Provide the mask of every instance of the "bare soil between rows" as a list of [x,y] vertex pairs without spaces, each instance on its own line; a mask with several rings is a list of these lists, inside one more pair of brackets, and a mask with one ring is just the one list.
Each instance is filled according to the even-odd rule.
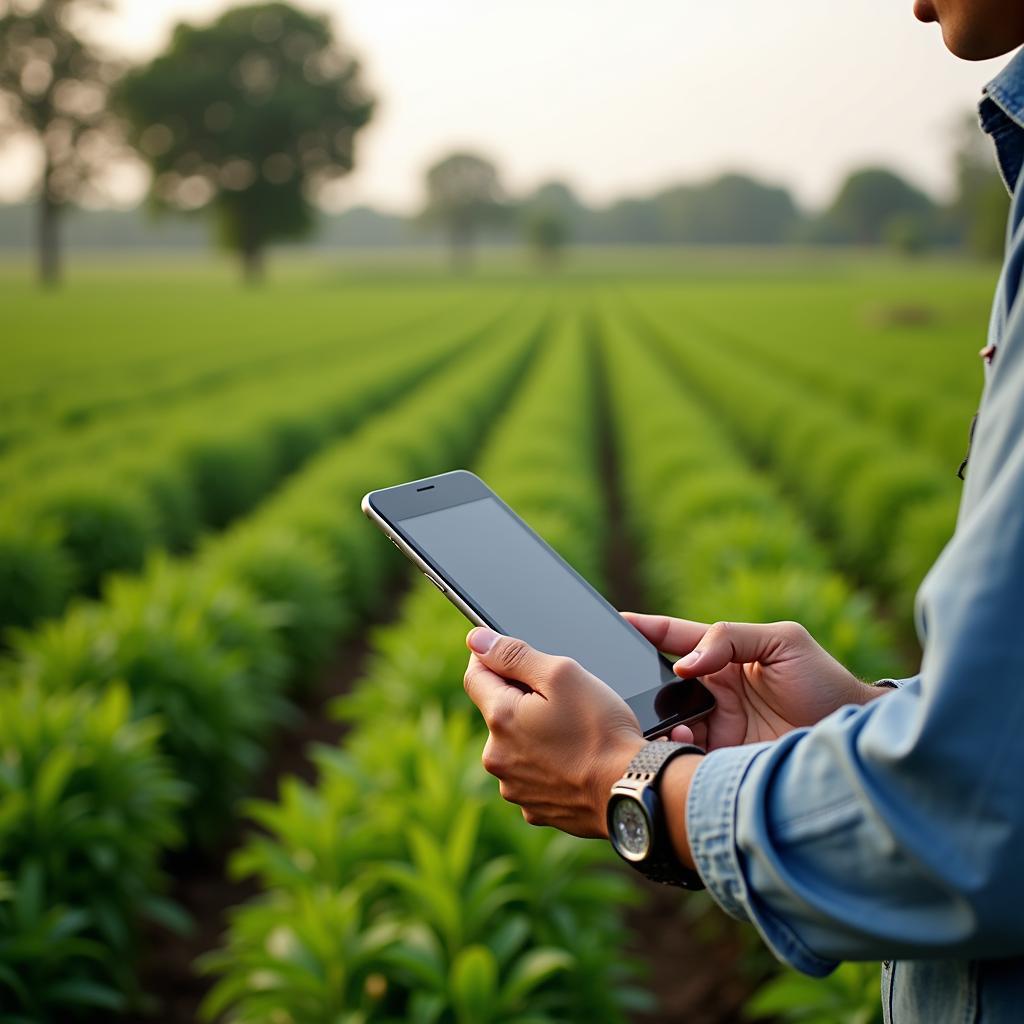
[[[651,882],[624,866],[640,891],[644,902],[628,911],[627,921],[632,937],[627,951],[647,969],[643,984],[655,999],[655,1010],[632,1014],[633,1024],[729,1024],[745,1020],[741,1009],[757,983],[743,964],[743,948],[736,924],[723,915],[713,928],[696,928],[693,914],[687,914],[685,901],[692,898],[685,891]],[[605,565],[609,599],[621,610],[658,612],[649,606],[638,571],[639,555],[633,543],[626,516],[604,367],[598,367],[599,429],[599,471],[604,488],[608,537]]]

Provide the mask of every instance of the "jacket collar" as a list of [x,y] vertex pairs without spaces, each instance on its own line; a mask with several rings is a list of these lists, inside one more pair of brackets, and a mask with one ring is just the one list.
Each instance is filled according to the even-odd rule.
[[985,86],[979,108],[981,128],[992,137],[996,147],[999,168],[1008,189],[1012,194],[1018,181],[1024,160],[1024,48],[1022,48],[994,79]]

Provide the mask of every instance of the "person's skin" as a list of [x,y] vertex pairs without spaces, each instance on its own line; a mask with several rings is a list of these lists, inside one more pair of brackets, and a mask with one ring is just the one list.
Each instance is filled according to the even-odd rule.
[[[615,692],[573,660],[536,652],[521,641],[478,627],[466,637],[471,653],[464,681],[467,692],[482,713],[490,733],[482,757],[485,769],[499,778],[502,797],[520,805],[525,819],[531,824],[550,825],[580,836],[607,837],[606,806],[610,790],[645,741],[633,712]],[[680,676],[701,676],[717,698],[717,707],[705,721],[673,729],[672,739],[696,742],[707,749],[774,739],[795,728],[814,724],[843,705],[866,702],[892,691],[863,685],[795,623],[751,624],[717,623],[713,626],[665,617],[626,613],[626,618],[662,650],[682,657],[675,667]],[[923,22],[939,22],[947,49],[965,60],[981,60],[1006,54],[1024,43],[1024,3],[1019,0],[914,0],[914,15]],[[680,755],[668,765],[659,787],[674,847],[683,863],[693,868],[685,822],[686,798],[701,755]]]
[[1024,5],[1016,0],[915,0],[913,9],[916,17],[923,22],[939,22],[944,42],[951,53],[963,59],[973,61],[988,59],[1006,54],[1024,43]]
[[[502,797],[521,806],[527,823],[550,825],[579,836],[607,837],[605,811],[610,790],[645,741],[634,713],[619,695],[572,659],[538,652],[522,641],[478,626],[466,637],[471,654],[464,681],[467,693],[483,714],[489,733],[482,758],[485,769],[499,779]],[[812,724],[843,705],[866,702],[890,691],[862,684],[826,652],[796,622],[758,625],[721,622],[711,626],[682,619],[627,613],[625,617],[659,649],[681,657],[674,668],[681,677],[700,675],[717,698],[716,708],[705,721],[673,729],[672,739],[716,747],[775,739],[802,725]],[[681,755],[668,766],[659,787],[677,854],[685,863],[692,864],[685,832],[685,801],[700,755]]]

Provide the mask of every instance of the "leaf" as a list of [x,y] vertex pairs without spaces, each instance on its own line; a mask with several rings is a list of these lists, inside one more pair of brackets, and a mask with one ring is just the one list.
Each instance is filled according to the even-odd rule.
[[501,1001],[504,1009],[512,1010],[519,1004],[534,990],[559,971],[570,969],[575,959],[566,951],[554,948],[540,948],[528,952],[515,962],[501,993]]
[[781,1015],[789,1019],[806,1019],[821,1009],[823,992],[820,984],[805,976],[788,971],[766,984],[748,1000],[747,1009],[751,1014],[761,1017]]
[[[70,937],[88,928],[91,922],[91,916],[89,912],[82,908],[65,910],[61,912],[50,929],[48,938],[50,943]],[[51,912],[51,919],[56,912]]]
[[445,852],[448,870],[451,878],[460,884],[465,879],[475,850],[481,810],[480,804],[475,801],[471,802],[467,801],[462,804],[449,833]]
[[16,918],[20,926],[29,931],[43,912],[43,891],[44,879],[42,866],[36,858],[29,858],[21,867],[14,895],[13,906]]
[[28,989],[12,968],[4,964],[0,963],[0,991],[5,984],[11,991],[13,991],[22,1004],[28,1005],[32,1002]]
[[407,1024],[434,1024],[441,1019],[446,1005],[446,999],[442,994],[422,991],[415,991],[411,996],[408,1011]]
[[514,914],[508,916],[490,935],[487,943],[494,953],[500,965],[504,965],[521,947],[529,935],[530,927],[528,919],[522,914]]
[[85,979],[70,979],[50,984],[47,989],[48,1000],[59,1005],[88,1007],[118,1011],[125,1009],[125,998],[114,989],[96,982]]
[[409,839],[413,856],[413,861],[420,874],[433,881],[438,882],[447,881],[449,877],[444,857],[439,844],[423,827],[417,824],[412,824],[409,829]]
[[175,935],[182,936],[190,935],[194,931],[195,923],[190,915],[182,906],[167,898],[151,894],[142,901],[140,908],[141,914],[162,926]]
[[401,943],[388,950],[384,956],[385,961],[396,967],[406,970],[421,983],[433,988],[443,988],[445,978],[442,964],[438,956],[425,948],[407,943]]
[[450,991],[460,1024],[483,1024],[491,1018],[497,995],[498,966],[490,949],[480,945],[472,945],[461,950],[453,963],[450,974]]

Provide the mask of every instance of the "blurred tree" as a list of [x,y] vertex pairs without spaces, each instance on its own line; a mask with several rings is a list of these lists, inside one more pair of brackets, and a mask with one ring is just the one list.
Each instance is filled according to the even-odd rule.
[[585,238],[587,242],[619,244],[659,244],[665,242],[664,226],[659,217],[659,212],[653,200],[649,198],[630,197],[615,201],[608,207],[594,211],[587,219]]
[[523,201],[521,208],[521,223],[525,239],[541,267],[550,270],[558,264],[568,241],[576,235],[579,226],[587,211],[568,184],[560,181],[550,181],[541,185]]
[[349,172],[353,166],[355,133],[369,122],[375,104],[360,84],[358,63],[335,43],[327,17],[303,12],[285,3],[275,2],[232,8],[208,26],[177,25],[167,52],[128,74],[117,86],[115,101],[128,120],[131,139],[153,171],[151,197],[158,206],[187,210],[210,209],[215,215],[220,242],[241,256],[246,279],[253,282],[262,276],[265,247],[274,240],[302,237],[313,228],[315,196],[325,183]]
[[884,241],[900,255],[909,257],[918,256],[926,250],[931,240],[931,228],[928,218],[918,214],[902,213],[889,218],[884,227]]
[[839,236],[836,240],[872,245],[885,241],[890,222],[899,218],[917,218],[923,222],[936,219],[937,207],[926,194],[889,169],[878,167],[871,167],[852,172],[843,183],[825,216],[830,229]]
[[448,156],[429,167],[426,178],[427,200],[422,216],[423,222],[439,224],[448,234],[453,270],[468,270],[472,263],[472,249],[482,227],[503,220],[507,213],[504,193],[496,167],[484,157],[469,152],[458,152]]
[[565,215],[553,207],[537,206],[526,211],[525,232],[527,241],[539,264],[546,269],[551,270],[557,266],[569,237],[569,225]]
[[954,154],[954,167],[957,190],[953,212],[959,224],[964,242],[971,251],[984,258],[1001,258],[1003,254],[1009,203],[1009,195],[996,166],[994,154],[990,141],[980,130],[976,113],[969,113],[960,122],[957,134],[957,143]]
[[703,182],[674,185],[652,196],[623,199],[602,210],[591,211],[582,206],[576,217],[573,236],[585,243],[640,244],[780,244],[792,240],[802,216],[788,190],[767,184],[742,174],[728,173]]
[[105,110],[108,90],[116,71],[77,31],[76,17],[107,8],[107,0],[0,0],[0,142],[28,132],[37,139],[42,157],[38,190],[36,238],[39,278],[44,285],[55,285],[60,279],[59,219],[68,202],[81,198],[110,153],[112,122]]
[[544,183],[537,187],[534,192],[527,196],[524,202],[527,207],[550,210],[560,215],[569,228],[570,234],[574,234],[579,221],[589,213],[587,208],[580,200],[569,184],[558,180],[553,180]]
[[741,174],[727,173],[702,184],[677,186],[662,192],[655,197],[657,217],[666,241],[677,243],[773,244],[789,240],[800,215],[787,189],[768,185]]

